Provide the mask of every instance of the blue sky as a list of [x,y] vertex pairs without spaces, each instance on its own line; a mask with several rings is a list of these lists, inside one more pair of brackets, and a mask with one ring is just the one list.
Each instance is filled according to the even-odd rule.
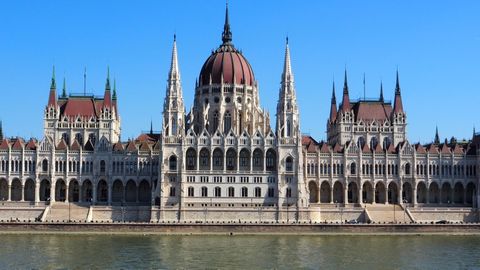
[[[341,93],[344,67],[348,69],[350,92],[352,100],[363,96],[363,74],[366,73],[366,97],[378,97],[380,81],[384,83],[385,99],[392,100],[395,83],[395,70],[399,68],[404,107],[407,112],[409,141],[427,142],[433,139],[436,124],[442,137],[471,138],[473,125],[480,131],[479,109],[480,39],[480,1],[270,1],[238,0],[229,2],[233,42],[244,54],[251,64],[259,83],[261,104],[274,116],[285,48],[285,35],[289,36],[293,69],[301,115],[301,130],[319,140],[324,139],[333,78],[337,86],[337,101]],[[58,89],[65,75],[68,93],[83,93],[83,69],[87,67],[87,91],[102,96],[108,65],[112,76],[116,78],[122,124],[122,138],[136,137],[142,130],[149,130],[151,119],[156,130],[160,129],[162,108],[171,53],[173,35],[176,31],[185,102],[189,108],[193,100],[194,84],[203,63],[220,42],[223,28],[225,1],[3,1],[0,10],[0,118],[7,136],[42,137],[43,111],[47,102],[52,65],[56,65]]]

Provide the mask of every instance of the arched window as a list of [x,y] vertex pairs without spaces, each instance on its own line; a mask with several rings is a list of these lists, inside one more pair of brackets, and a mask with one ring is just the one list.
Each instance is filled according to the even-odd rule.
[[229,187],[228,190],[228,196],[230,197],[234,197],[234,187]]
[[210,154],[208,149],[204,148],[200,151],[200,162],[199,167],[200,165],[200,170],[209,170],[210,168]]
[[352,175],[356,175],[356,163],[354,162],[352,162],[350,166],[350,174]]
[[196,153],[195,149],[191,148],[189,148],[186,153],[186,169],[189,170],[195,170],[196,168],[196,162],[197,156],[196,158]]
[[176,115],[174,114],[171,119],[171,133],[172,135],[176,135],[177,133],[177,125],[178,127],[177,122]]
[[287,135],[285,136],[290,137],[291,135],[291,124],[290,120],[287,120],[287,126],[286,124],[287,131]]
[[258,148],[254,150],[253,155],[253,170],[256,171],[263,171],[263,160],[262,151]]
[[385,137],[383,140],[383,146],[384,150],[388,149],[389,145],[390,147],[391,141],[389,137]]
[[248,191],[247,187],[242,187],[241,190],[241,196],[244,197],[248,197]]
[[45,158],[42,162],[42,170],[43,172],[47,172],[48,170],[48,160],[46,159]]
[[223,170],[223,153],[221,149],[220,148],[216,148],[213,153],[213,170]]
[[292,197],[292,195],[291,188],[289,187],[287,188],[286,189],[286,197],[288,198]]
[[176,191],[175,187],[170,187],[170,192],[169,196],[172,197],[176,196]]
[[255,190],[255,197],[261,197],[261,188],[260,187],[256,187]]
[[106,165],[104,160],[101,160],[100,163],[100,171],[101,173],[105,173],[106,169]]
[[215,111],[213,115],[213,132],[214,132],[218,129],[219,119],[219,115],[218,111]]
[[410,175],[411,171],[410,173],[411,168],[410,163],[406,163],[405,166],[405,173],[406,175]]
[[171,155],[173,156],[170,156],[169,161],[169,170],[174,171],[178,170],[177,169],[177,157],[175,155]]
[[91,133],[89,135],[89,140],[91,141],[92,145],[95,145],[96,141],[96,137],[95,134]]
[[245,171],[249,171],[250,169],[250,154],[248,150],[246,149],[242,149],[240,152],[239,163],[240,161],[240,170]]
[[228,149],[226,156],[226,169],[232,171],[232,170],[236,170],[236,154],[235,150],[230,148],[231,149]]
[[75,139],[77,140],[80,145],[83,145],[83,137],[81,133],[76,133],[75,135]]
[[293,171],[293,158],[289,156],[290,157],[287,157],[285,161],[285,165],[286,171],[290,172]]
[[214,192],[215,197],[221,197],[221,188],[219,187],[215,187]]
[[270,149],[269,149],[266,154],[266,170],[269,171],[276,171],[276,154],[274,150]]
[[194,188],[192,187],[188,187],[188,197],[194,197]]
[[230,131],[231,127],[231,115],[229,111],[226,111],[224,117],[224,132],[226,133]]
[[207,187],[202,187],[201,190],[201,196],[203,197],[207,197],[208,195],[208,191]]

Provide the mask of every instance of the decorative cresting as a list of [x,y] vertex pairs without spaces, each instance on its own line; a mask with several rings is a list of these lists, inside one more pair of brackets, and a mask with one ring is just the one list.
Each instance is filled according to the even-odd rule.
[[193,128],[196,134],[201,133],[204,129],[211,134],[218,132],[225,134],[232,131],[237,135],[247,132],[250,136],[258,130],[265,134],[270,130],[268,114],[261,109],[258,94],[258,88],[252,68],[240,51],[236,49],[232,42],[232,33],[230,27],[228,9],[228,4],[226,10],[224,27],[222,35],[222,43],[208,58],[203,65],[196,86],[194,106],[187,118],[189,128]]

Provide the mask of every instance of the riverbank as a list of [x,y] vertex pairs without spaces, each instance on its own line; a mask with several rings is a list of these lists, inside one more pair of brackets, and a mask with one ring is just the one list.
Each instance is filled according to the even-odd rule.
[[47,233],[54,234],[143,234],[178,235],[272,235],[280,234],[285,235],[390,235],[394,234],[401,235],[429,235],[433,234],[448,235],[480,235],[480,224],[308,224],[196,224],[167,224],[145,223],[38,223],[8,222],[6,223],[0,223],[0,234],[22,233],[43,234]]

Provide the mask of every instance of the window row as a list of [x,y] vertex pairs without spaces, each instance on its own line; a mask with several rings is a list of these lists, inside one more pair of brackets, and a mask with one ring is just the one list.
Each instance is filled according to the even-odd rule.
[[6,160],[2,160],[0,163],[0,171],[5,172],[9,170],[9,171],[14,172],[19,172],[23,171],[28,172],[35,172],[35,161],[27,160],[25,160],[22,164],[22,161],[16,160],[10,160],[12,161]]

